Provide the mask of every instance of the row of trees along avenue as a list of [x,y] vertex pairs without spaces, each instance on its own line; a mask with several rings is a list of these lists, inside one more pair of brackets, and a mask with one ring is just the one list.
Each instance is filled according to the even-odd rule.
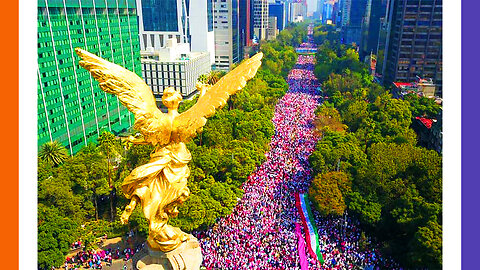
[[408,268],[423,269],[440,269],[442,264],[442,157],[437,152],[418,146],[415,132],[410,127],[414,116],[435,115],[442,109],[432,101],[414,96],[410,96],[404,99],[395,99],[380,85],[372,83],[373,79],[368,73],[366,66],[360,62],[355,49],[339,44],[339,37],[331,26],[319,26],[315,28],[314,37],[319,46],[316,61],[315,74],[321,81],[326,101],[317,110],[316,126],[318,134],[321,138],[310,158],[315,177],[309,191],[315,207],[324,215],[342,216],[347,209],[349,215],[359,220],[368,233],[378,240],[384,252],[393,256],[402,265]]

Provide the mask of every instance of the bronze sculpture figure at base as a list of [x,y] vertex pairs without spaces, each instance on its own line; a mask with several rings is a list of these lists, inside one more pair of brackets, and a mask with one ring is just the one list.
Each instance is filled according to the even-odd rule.
[[163,90],[162,102],[168,109],[168,113],[164,113],[158,109],[151,89],[138,75],[77,47],[76,52],[82,59],[79,64],[90,72],[99,83],[100,88],[108,93],[115,94],[120,102],[128,108],[135,116],[134,128],[141,133],[140,137],[130,137],[129,142],[139,144],[152,144],[155,148],[148,163],[137,167],[124,179],[121,186],[124,196],[130,200],[121,217],[121,222],[125,225],[136,206],[140,205],[149,224],[149,234],[147,240],[147,255],[139,259],[137,265],[137,269],[153,269],[198,270],[202,260],[201,250],[196,238],[167,223],[169,219],[178,215],[178,208],[191,194],[186,182],[190,174],[188,163],[192,157],[185,144],[202,131],[203,127],[216,110],[225,105],[230,95],[234,94],[243,88],[248,80],[253,78],[261,64],[263,54],[259,53],[241,63],[238,67],[224,76],[213,86],[196,84],[201,92],[197,101],[191,108],[182,113],[177,112],[183,96],[171,86]]
[[133,257],[132,261],[134,269],[143,270],[180,270],[199,269],[202,262],[202,256],[199,244],[196,238],[191,235],[188,235],[188,240],[170,252],[164,252],[153,249],[146,245],[144,249]]

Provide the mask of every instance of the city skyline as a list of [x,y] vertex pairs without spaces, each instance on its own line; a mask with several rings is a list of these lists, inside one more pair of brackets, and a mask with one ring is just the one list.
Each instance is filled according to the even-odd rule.
[[[139,40],[135,46],[144,52],[148,50],[159,51],[166,46],[166,40],[173,37],[179,45],[177,50],[178,58],[185,45],[189,47],[185,53],[210,51],[214,44],[213,56],[210,53],[210,60],[215,59],[216,70],[228,70],[234,64],[240,61],[250,51],[249,42],[245,35],[249,32],[258,37],[272,39],[280,29],[282,24],[286,24],[290,20],[297,20],[305,15],[302,2],[276,1],[264,7],[266,1],[262,0],[241,1],[231,0],[227,3],[216,0],[209,0],[202,4],[194,7],[176,0],[168,0],[171,2],[162,2],[162,5],[174,5],[178,10],[172,9],[172,13],[163,14],[162,17],[143,16],[142,14],[153,14],[152,10],[158,10],[162,8],[155,0],[131,0],[122,2],[125,7],[133,11],[135,4],[143,4],[138,16],[140,21],[138,30],[132,31],[136,27],[130,23],[128,31],[124,30],[124,34],[132,35]],[[413,81],[418,75],[433,79],[438,86],[438,94],[441,95],[441,75],[413,72],[414,76],[396,78],[391,75],[391,63],[396,63],[401,60],[391,60],[392,55],[391,51],[395,49],[390,31],[397,31],[392,21],[395,0],[358,0],[326,1],[318,0],[317,4],[324,3],[323,16],[329,18],[329,23],[337,23],[341,26],[343,42],[347,44],[357,44],[361,60],[372,53],[377,56],[375,59],[377,67],[375,71],[383,76],[386,85],[390,84],[393,80],[409,82]],[[80,119],[74,123],[82,123],[82,131],[73,123],[64,120],[67,132],[63,132],[59,135],[52,135],[60,129],[55,127],[60,122],[48,114],[58,113],[58,109],[48,109],[48,104],[53,104],[50,97],[45,98],[45,87],[52,87],[44,83],[39,85],[39,91],[42,102],[38,109],[48,113],[43,116],[39,113],[39,142],[53,141],[55,137],[70,148],[73,154],[78,149],[77,145],[84,145],[98,135],[103,128],[118,133],[125,130],[131,122],[131,117],[129,113],[123,112],[117,101],[111,97],[105,97],[109,101],[102,107],[95,107],[103,102],[103,99],[91,103],[94,107],[96,132],[92,127],[92,120],[85,120],[84,116],[88,118],[92,113],[84,106],[75,111],[80,116],[68,116],[67,111],[72,109],[65,109],[63,115],[73,119]],[[188,96],[194,88],[192,83],[188,83],[188,90],[184,89],[184,84],[179,74],[168,78],[177,78],[167,84],[159,82],[158,86],[151,84],[153,91],[161,96],[162,88],[173,85]],[[276,30],[260,27],[263,19],[268,13],[268,9],[274,8],[276,21]],[[101,111],[105,106],[109,110],[116,108],[119,117],[117,121],[112,112],[105,114],[108,121],[100,123],[98,119],[103,118]],[[249,21],[254,24],[245,24],[246,17],[239,13],[250,3],[252,13]],[[106,8],[122,8],[117,0],[114,7],[108,6],[108,1],[100,0]],[[47,73],[39,72],[39,83],[44,78],[55,74],[51,72]],[[431,64],[429,60],[416,59],[414,64]],[[153,82],[153,77],[146,78],[145,64],[143,64],[143,79]],[[190,12],[193,8],[202,11],[194,16]],[[64,93],[62,98],[56,97],[52,100],[60,101],[69,96]],[[122,64],[128,64],[130,60],[123,57]],[[270,27],[275,27],[275,21],[270,20]],[[116,43],[124,51],[123,43]],[[63,84],[57,80],[53,80],[53,83]],[[193,34],[190,29],[194,30],[201,29]],[[437,1],[441,9],[441,0]],[[155,30],[158,32],[150,32],[146,30]],[[69,39],[68,32],[64,38]],[[76,0],[81,6],[82,1]],[[79,130],[83,137],[79,137]],[[39,35],[48,35],[48,32]],[[441,62],[441,53],[438,57]],[[203,67],[198,70],[207,70]],[[328,23],[324,18],[323,23]],[[131,44],[135,43],[134,38]],[[267,37],[270,32],[271,37]],[[137,73],[139,68],[137,63]]]

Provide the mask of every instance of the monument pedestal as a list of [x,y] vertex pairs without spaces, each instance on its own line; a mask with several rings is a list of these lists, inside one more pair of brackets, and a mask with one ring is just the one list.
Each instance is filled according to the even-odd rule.
[[200,247],[197,239],[190,235],[190,239],[182,244],[177,248],[169,252],[164,252],[156,250],[152,250],[147,244],[142,252],[139,252],[133,259],[133,266],[140,270],[198,270],[202,262],[202,256]]

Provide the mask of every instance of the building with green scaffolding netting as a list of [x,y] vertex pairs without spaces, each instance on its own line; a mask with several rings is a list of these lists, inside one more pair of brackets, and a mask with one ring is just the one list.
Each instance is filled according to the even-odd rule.
[[133,125],[134,117],[119,101],[116,96],[104,93],[87,71],[78,65],[78,58],[74,51],[76,47],[85,49],[107,60],[120,65],[132,71],[141,76],[140,50],[139,45],[137,16],[135,0],[38,0],[38,67],[37,71],[38,81],[38,143],[39,147],[45,142],[57,140],[67,148],[71,154],[75,153],[89,142],[94,142],[103,130],[110,131],[115,134],[123,132]]

